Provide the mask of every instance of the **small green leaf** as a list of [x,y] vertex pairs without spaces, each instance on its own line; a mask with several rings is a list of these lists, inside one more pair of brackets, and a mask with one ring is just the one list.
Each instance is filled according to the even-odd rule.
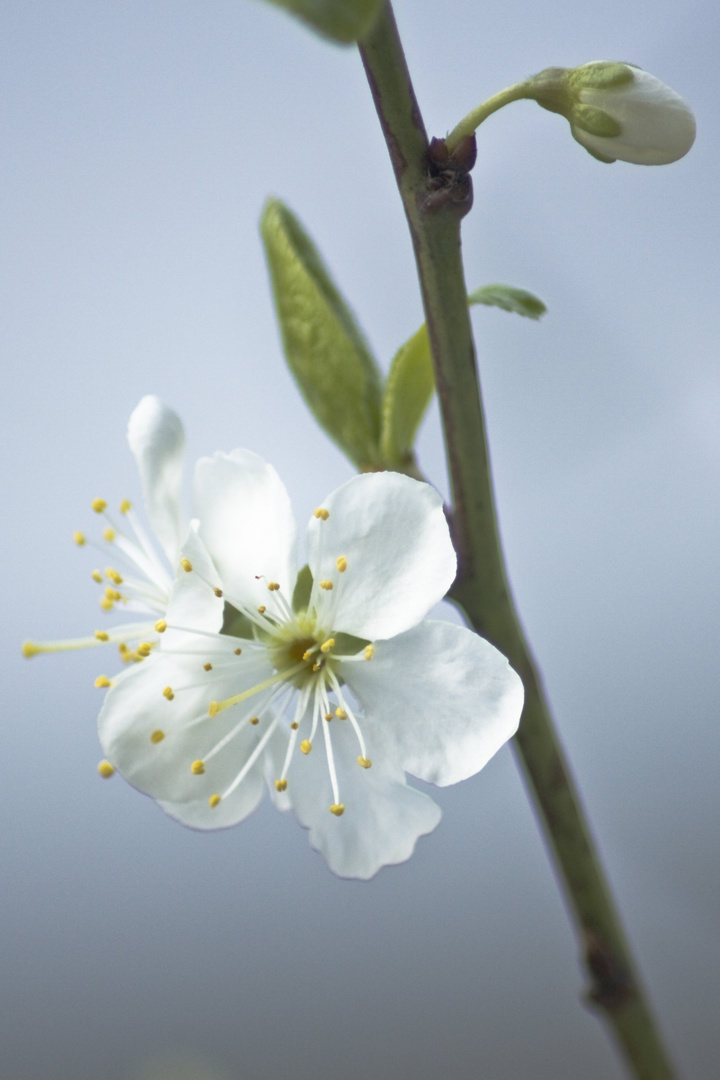
[[294,612],[299,613],[308,609],[313,583],[313,576],[308,564],[305,564],[298,573],[292,597],[292,607]]
[[326,37],[343,44],[349,44],[364,36],[371,28],[380,10],[382,0],[269,0],[273,3],[289,11]]
[[418,427],[431,400],[435,389],[434,373],[427,329],[424,323],[419,329],[398,351],[393,359],[383,395],[381,447],[384,462],[387,468],[403,469],[414,462],[413,448]]
[[309,407],[319,424],[361,470],[376,468],[380,462],[380,421],[382,377],[349,308],[333,283],[317,250],[294,215],[278,200],[268,200],[261,219],[261,229],[287,363]]
[[501,284],[494,284],[480,288],[468,296],[469,305],[481,304],[498,307],[504,310],[537,320],[547,311],[545,304],[534,295],[524,290]]

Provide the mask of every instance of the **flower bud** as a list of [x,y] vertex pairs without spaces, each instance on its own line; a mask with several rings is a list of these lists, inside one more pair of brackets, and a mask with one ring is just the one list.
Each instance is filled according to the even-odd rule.
[[541,72],[528,82],[529,94],[544,108],[560,113],[568,119],[573,137],[600,161],[611,163],[618,159],[637,164],[658,165],[672,162],[687,154],[694,141],[696,128],[694,117],[688,105],[680,96],[654,76],[631,64],[597,61],[573,69],[551,68]]

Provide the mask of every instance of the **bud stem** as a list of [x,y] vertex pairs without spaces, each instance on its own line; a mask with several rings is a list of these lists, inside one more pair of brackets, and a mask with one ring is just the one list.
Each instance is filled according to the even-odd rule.
[[488,116],[510,103],[519,100],[534,97],[530,90],[530,83],[525,81],[506,88],[492,96],[472,110],[461,120],[445,139],[448,151],[451,155],[462,139],[467,136],[472,135]]

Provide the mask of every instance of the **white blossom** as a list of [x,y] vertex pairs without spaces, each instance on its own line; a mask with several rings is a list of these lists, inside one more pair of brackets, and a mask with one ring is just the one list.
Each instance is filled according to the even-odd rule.
[[477,772],[516,730],[524,697],[520,680],[497,649],[464,627],[424,619],[454,581],[456,562],[439,494],[428,486],[393,472],[357,476],[329,496],[313,513],[306,533],[307,567],[297,574],[296,529],[287,494],[275,471],[253,453],[241,450],[198,462],[193,503],[198,516],[184,544],[160,647],[109,690],[99,719],[100,739],[108,759],[129,782],[158,801],[167,814],[198,830],[228,827],[242,820],[260,801],[266,780],[278,808],[292,808],[332,870],[341,876],[369,878],[382,866],[407,860],[420,836],[435,829],[441,812],[430,796],[408,785],[405,773],[439,785],[452,784]]

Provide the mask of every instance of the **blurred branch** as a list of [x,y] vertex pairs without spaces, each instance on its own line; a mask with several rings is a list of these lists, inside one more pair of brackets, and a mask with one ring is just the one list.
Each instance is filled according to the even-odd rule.
[[505,653],[524,681],[526,700],[515,748],[534,799],[579,937],[591,983],[588,999],[602,1012],[634,1076],[641,1080],[672,1080],[674,1075],[640,984],[551,716],[537,668],[521,627],[510,592],[498,532],[479,382],[460,249],[460,223],[472,204],[472,189],[467,171],[472,165],[475,147],[456,148],[451,161],[442,140],[429,143],[414,92],[390,4],[386,3],[375,26],[359,47],[397,181],[413,243],[434,363],[452,490],[452,529],[460,569],[450,597],[462,608],[470,625]]

